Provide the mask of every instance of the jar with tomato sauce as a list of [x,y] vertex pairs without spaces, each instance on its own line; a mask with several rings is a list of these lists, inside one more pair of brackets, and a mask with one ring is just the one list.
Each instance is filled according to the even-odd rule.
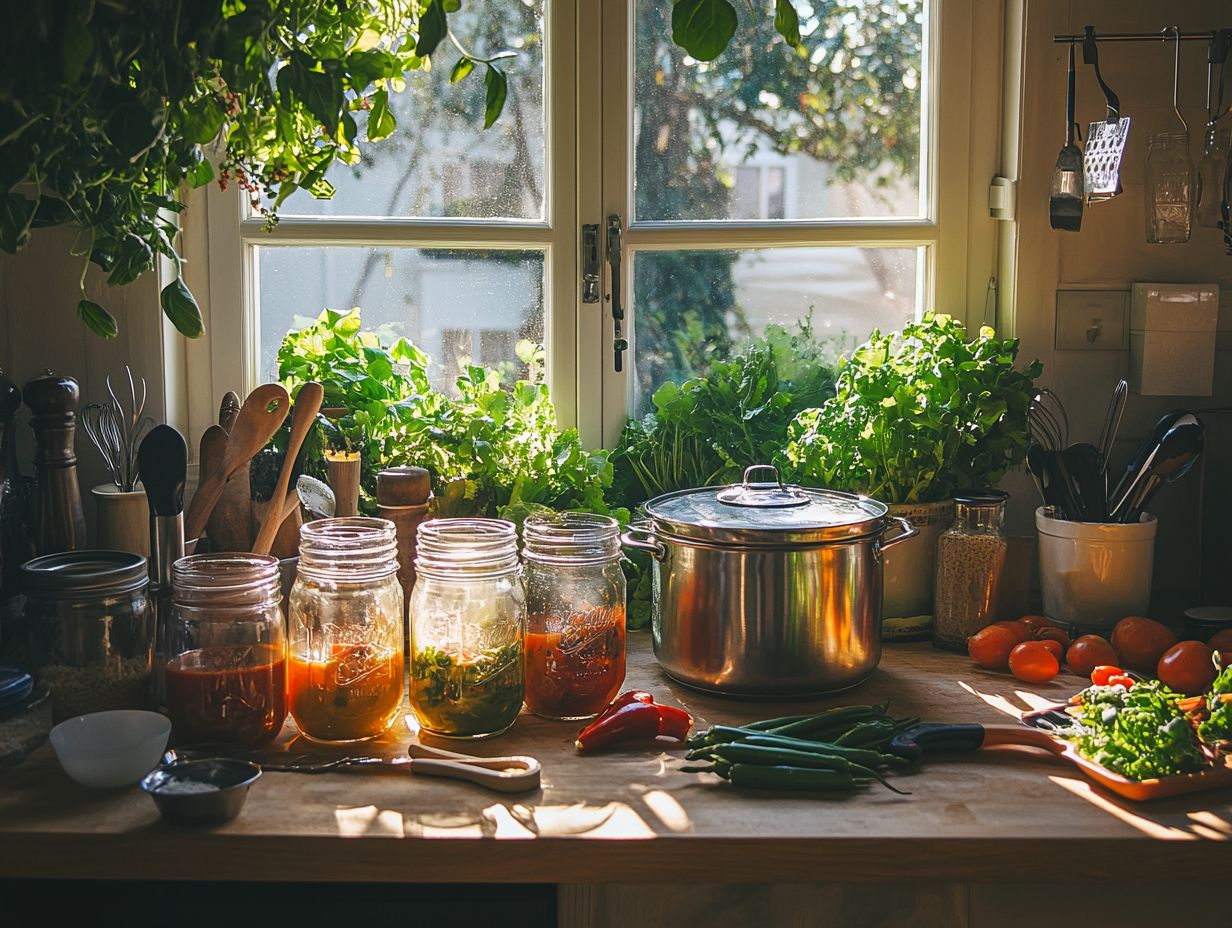
[[548,718],[574,720],[592,717],[606,707],[619,691],[625,676],[625,605],[626,581],[622,570],[618,522],[612,518],[595,514],[564,512],[530,516],[523,525],[523,551],[527,602],[526,673],[526,705],[531,712]]
[[167,653],[171,656],[165,667],[166,704],[176,743],[209,742],[259,748],[277,737],[287,716],[286,652],[278,560],[272,557],[243,554],[203,554],[181,558],[172,566],[172,610],[167,626]]
[[289,710],[303,735],[320,742],[349,742],[374,738],[386,731],[400,717],[404,692],[404,640],[403,591],[397,577],[397,541],[393,522],[364,516],[316,520],[302,525],[298,571],[289,604]]

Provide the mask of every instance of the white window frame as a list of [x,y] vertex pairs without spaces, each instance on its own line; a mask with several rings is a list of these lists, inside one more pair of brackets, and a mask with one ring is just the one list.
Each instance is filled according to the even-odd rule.
[[[604,224],[607,214],[631,215],[632,47],[634,0],[547,0],[545,74],[547,172],[544,221],[285,217],[268,233],[261,218],[245,218],[239,190],[194,192],[186,226],[186,248],[201,257],[185,271],[205,310],[208,338],[184,351],[191,448],[216,415],[218,398],[228,389],[250,390],[259,383],[258,273],[253,249],[260,245],[350,245],[542,250],[545,256],[544,301],[548,381],[561,424],[577,426],[587,446],[613,445],[628,413],[630,363],[621,375],[612,371],[613,335],[608,302],[581,303],[581,224]],[[923,219],[785,220],[709,222],[634,222],[625,229],[625,335],[633,340],[632,251],[643,250],[825,246],[926,248],[919,288],[925,307],[953,313],[974,325],[989,319],[990,279],[997,276],[997,223],[988,216],[986,191],[999,164],[1002,48],[1007,9],[1018,1],[932,0],[923,88],[928,147],[922,154],[921,177],[929,177],[926,215]]]

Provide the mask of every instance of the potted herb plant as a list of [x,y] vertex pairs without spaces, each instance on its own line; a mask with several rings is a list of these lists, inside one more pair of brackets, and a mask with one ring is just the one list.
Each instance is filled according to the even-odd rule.
[[891,505],[892,512],[908,518],[921,529],[917,537],[885,553],[884,635],[888,638],[926,637],[931,623],[932,591],[937,539],[952,520],[952,497],[956,490],[995,485],[1007,469],[1022,460],[1028,442],[1027,411],[1041,364],[1037,361],[1017,370],[1018,340],[998,338],[992,328],[982,327],[972,339],[962,323],[949,316],[936,314],[889,334],[876,331],[840,365],[835,395],[818,408],[803,411],[791,425],[786,455],[801,482],[864,494]]

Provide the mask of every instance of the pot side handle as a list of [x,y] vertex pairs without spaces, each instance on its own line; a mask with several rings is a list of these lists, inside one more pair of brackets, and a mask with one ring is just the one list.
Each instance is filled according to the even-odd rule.
[[[648,552],[658,561],[664,560],[667,553],[665,545],[657,539],[649,525],[631,523],[625,532],[620,535],[622,544],[626,548]],[[645,534],[645,539],[638,537],[639,534]]]
[[900,533],[888,539],[883,538],[880,544],[880,550],[884,551],[892,546],[918,535],[919,531],[910,521],[902,517],[892,516],[892,521],[896,523],[901,530]]

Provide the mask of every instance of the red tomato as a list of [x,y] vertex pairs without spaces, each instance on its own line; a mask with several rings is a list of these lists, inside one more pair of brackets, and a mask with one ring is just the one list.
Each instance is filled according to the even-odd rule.
[[1090,677],[1092,684],[1103,686],[1109,685],[1109,680],[1114,677],[1124,675],[1124,671],[1120,667],[1113,665],[1098,665],[1092,671]]
[[998,670],[1006,669],[1010,652],[1018,642],[1011,630],[995,625],[984,628],[968,639],[968,652],[975,665],[989,669]]
[[1048,650],[1056,658],[1059,664],[1063,659],[1063,655],[1064,651],[1060,642],[1052,639],[1038,639],[1038,643],[1044,645]]
[[1206,642],[1212,650],[1221,652],[1225,661],[1232,660],[1232,628],[1219,631],[1215,634]]
[[1207,644],[1197,641],[1183,641],[1172,646],[1160,657],[1157,667],[1157,676],[1167,687],[1186,695],[1199,695],[1207,690],[1217,674],[1217,670],[1212,659],[1212,650]]
[[1118,622],[1111,635],[1111,644],[1120,656],[1125,667],[1153,673],[1161,656],[1178,640],[1176,634],[1165,625],[1145,617],[1128,617]]
[[1035,630],[1034,638],[1037,640],[1049,640],[1058,643],[1062,652],[1069,648],[1070,643],[1070,639],[1066,632],[1059,628],[1055,627],[1040,627]]
[[1058,660],[1044,642],[1036,641],[1028,641],[1016,645],[1010,654],[1009,665],[1011,672],[1018,678],[1028,682],[1037,683],[1046,682],[1056,676],[1060,668]]
[[1114,666],[1119,661],[1119,657],[1108,641],[1098,635],[1082,635],[1070,645],[1066,654],[1066,662],[1071,672],[1083,676],[1089,676],[1096,667],[1102,665]]
[[1112,686],[1120,685],[1127,689],[1132,689],[1135,683],[1132,677],[1122,674],[1109,677],[1107,685]]
[[996,627],[1005,629],[1013,636],[1016,642],[1028,641],[1032,637],[1033,631],[1031,627],[1020,622],[1011,620],[1003,620],[993,623],[992,627]]
[[1043,616],[1039,615],[1026,615],[1017,620],[1017,621],[1034,629],[1051,628],[1057,627],[1055,623]]

